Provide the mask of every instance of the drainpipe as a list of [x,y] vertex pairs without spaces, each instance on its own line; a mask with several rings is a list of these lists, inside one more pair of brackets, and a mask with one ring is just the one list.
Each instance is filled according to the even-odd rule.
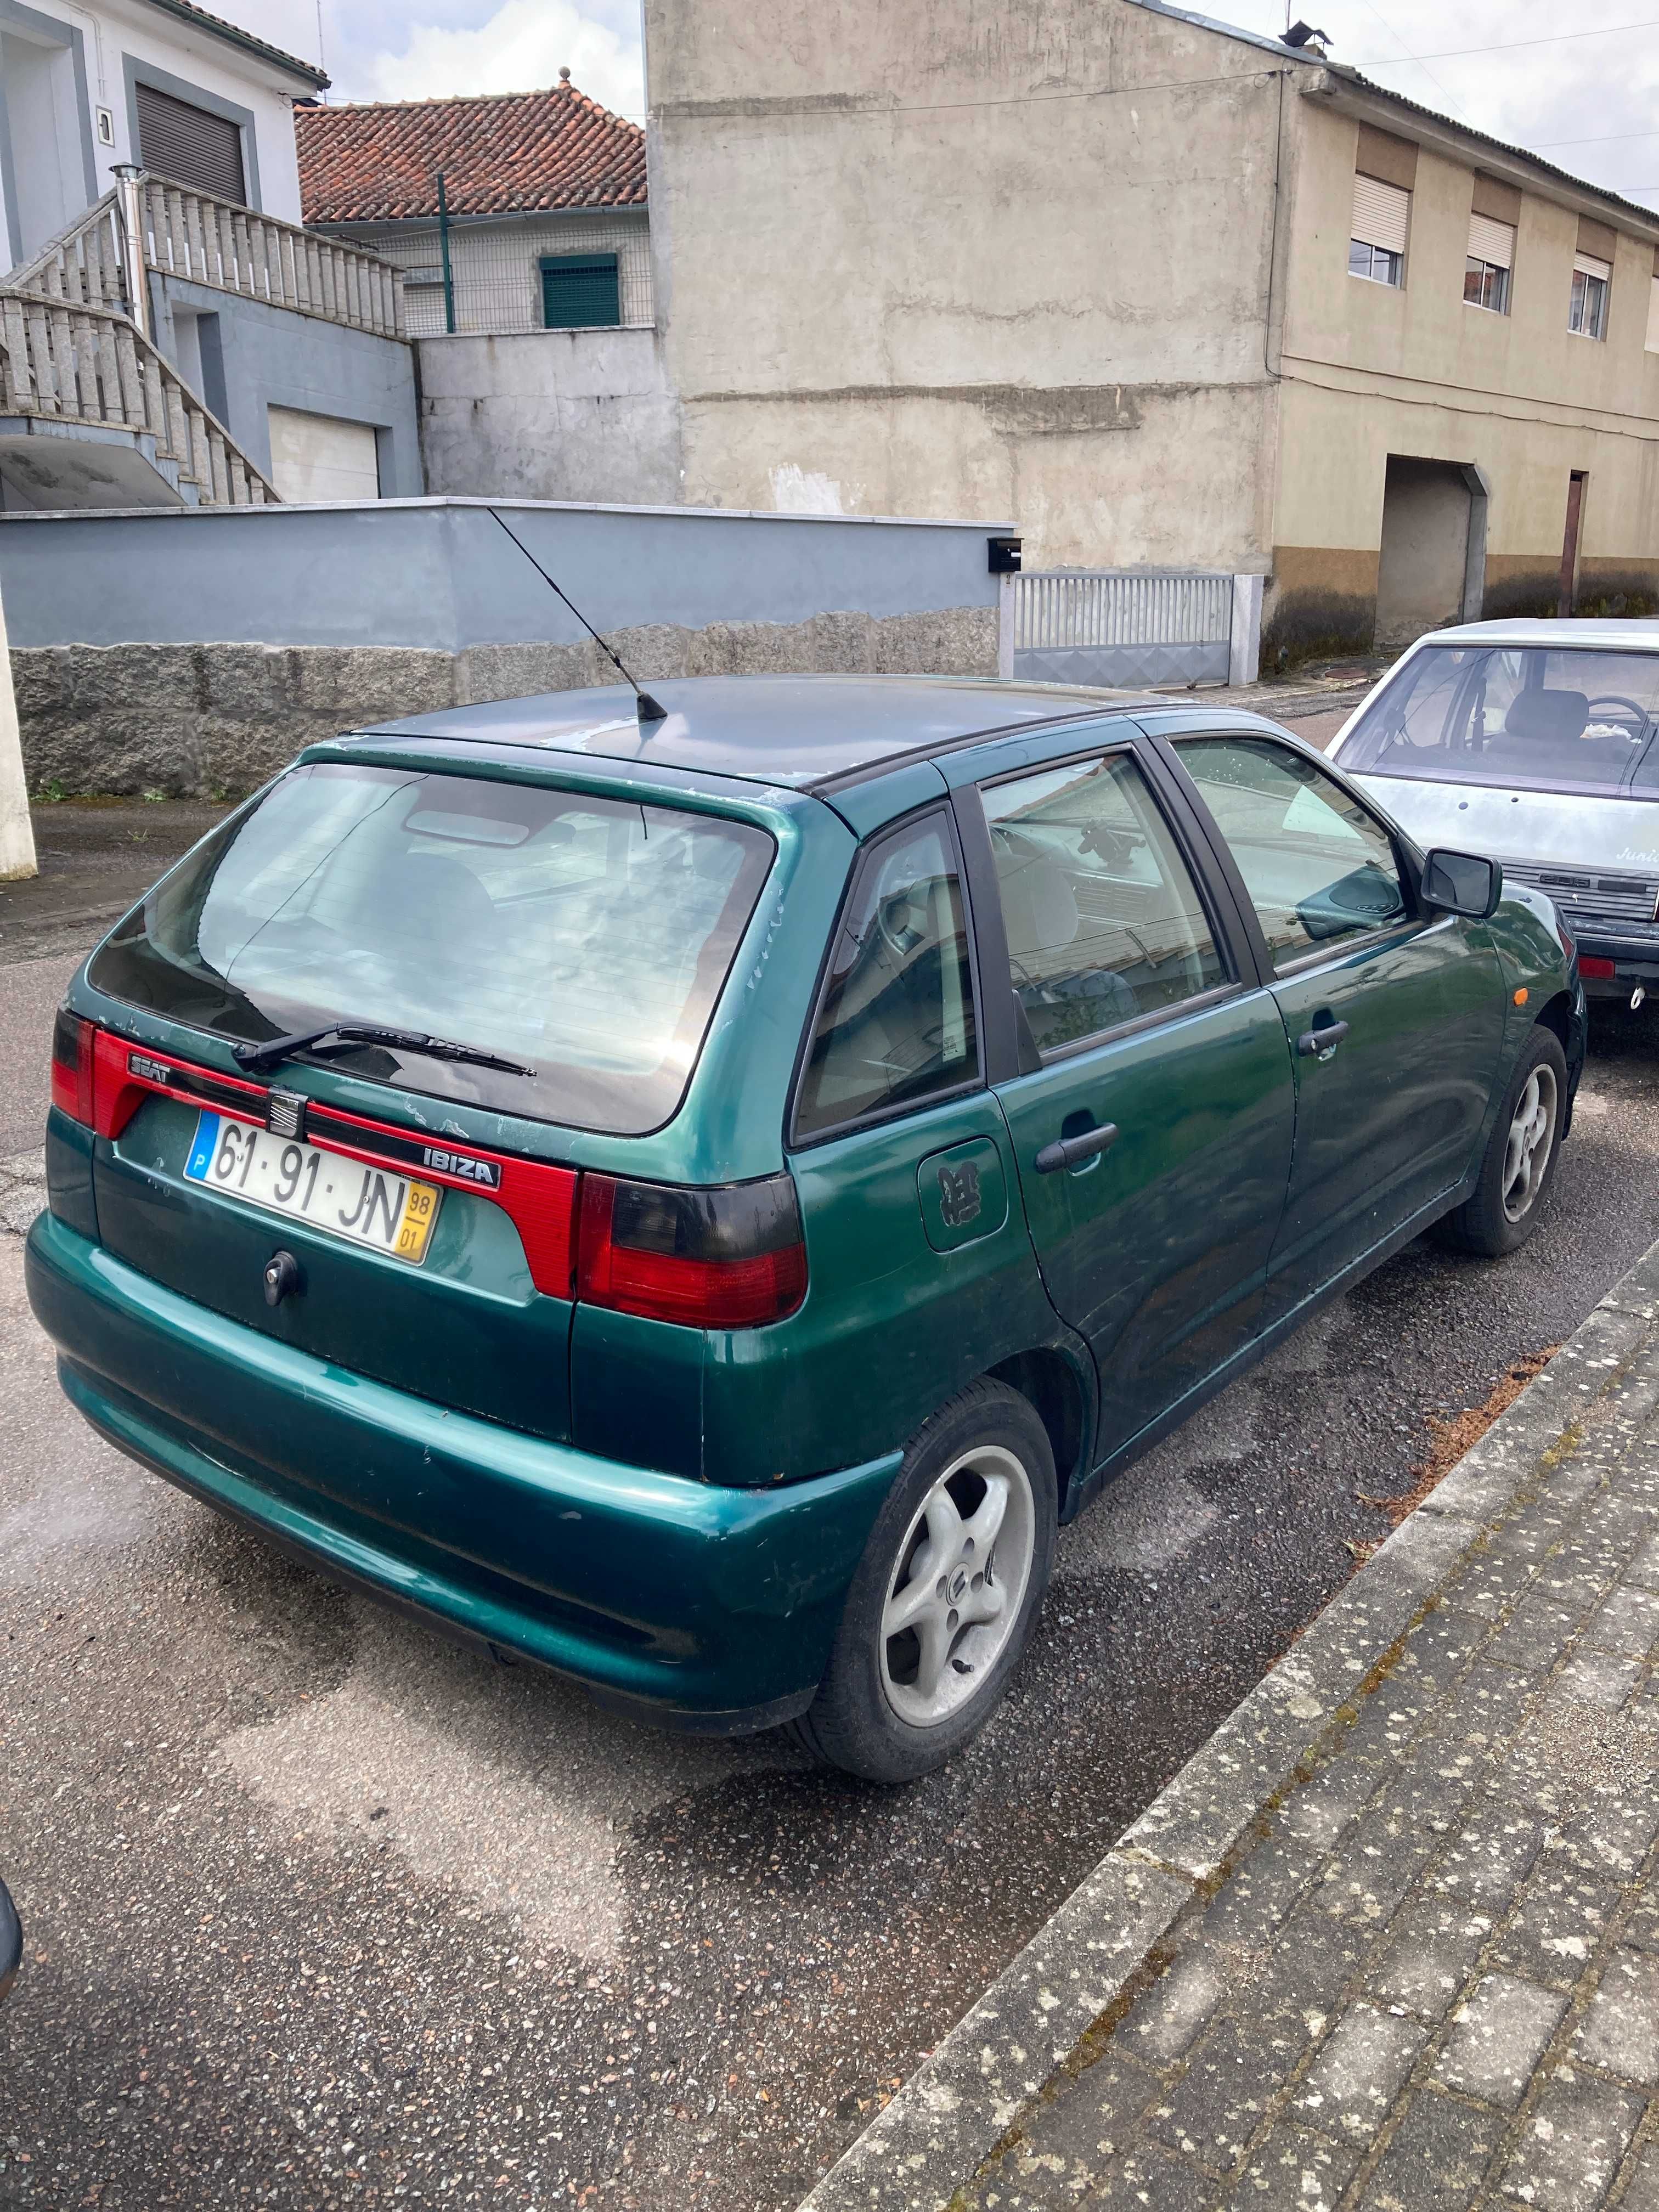
[[443,279],[447,333],[453,335],[456,330],[453,289],[449,238],[449,222],[443,172],[438,172],[436,176],[440,240]]
[[133,162],[113,165],[125,270],[125,279],[132,319],[142,334],[153,342],[154,331],[143,246],[143,214],[138,187],[142,169]]

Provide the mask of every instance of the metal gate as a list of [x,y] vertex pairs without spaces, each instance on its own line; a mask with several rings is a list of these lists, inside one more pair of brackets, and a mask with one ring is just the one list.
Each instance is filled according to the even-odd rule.
[[1164,571],[1109,572],[1064,569],[1023,573],[1015,579],[1013,671],[1015,678],[1117,687],[1229,681],[1235,580],[1231,574]]

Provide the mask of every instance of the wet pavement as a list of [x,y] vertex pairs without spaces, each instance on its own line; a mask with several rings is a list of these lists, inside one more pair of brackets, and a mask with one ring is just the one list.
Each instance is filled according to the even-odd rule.
[[[1412,1247],[1127,1474],[1062,1540],[1058,1573],[1031,1654],[1002,1715],[951,1771],[894,1794],[811,1771],[783,1739],[708,1744],[634,1729],[533,1671],[492,1669],[283,1559],[106,1450],[67,1408],[22,1297],[20,1239],[0,1235],[0,1859],[28,1929],[25,1978],[0,2018],[0,2203],[118,2208],[583,2203],[695,2212],[790,2206],[1326,1601],[1389,1520],[1359,1498],[1401,1492],[1431,1444],[1431,1416],[1481,1403],[1516,1358],[1564,1338],[1659,1233],[1659,1033],[1640,1021],[1601,1025],[1547,1220],[1524,1254],[1498,1267]],[[37,1140],[51,1009],[73,963],[72,930],[10,935],[0,891],[0,1158]]]

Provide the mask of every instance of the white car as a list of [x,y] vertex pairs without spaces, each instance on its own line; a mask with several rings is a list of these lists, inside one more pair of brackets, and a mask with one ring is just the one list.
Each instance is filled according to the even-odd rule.
[[1659,979],[1659,621],[1532,620],[1469,623],[1420,638],[1382,679],[1333,740],[1329,757],[1373,793],[1420,847],[1474,850],[1500,860],[1507,880],[1547,892],[1578,945],[1580,972],[1589,996],[1641,1002]]

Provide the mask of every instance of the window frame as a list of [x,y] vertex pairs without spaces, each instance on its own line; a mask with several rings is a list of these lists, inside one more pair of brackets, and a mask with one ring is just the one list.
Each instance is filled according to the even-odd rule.
[[[544,331],[623,328],[621,258],[618,249],[574,250],[538,254],[537,262],[538,306],[543,318],[540,327]],[[617,309],[615,321],[602,323],[551,323],[547,320],[547,277],[551,271],[577,265],[592,270],[608,264],[616,285]]]
[[[1248,963],[1240,957],[1248,944],[1233,898],[1224,896],[1206,864],[1207,845],[1198,823],[1185,819],[1184,794],[1171,787],[1155,750],[1127,736],[1076,747],[975,780],[955,793],[958,807],[970,799],[976,834],[965,836],[975,907],[986,914],[980,931],[987,963],[1006,988],[994,994],[998,1005],[1006,999],[1012,1065],[994,1082],[1036,1073],[1224,1002],[1260,981],[1253,946]],[[983,793],[1075,763],[1104,759],[1118,753],[1130,757],[1195,887],[1216,948],[1228,973],[1226,980],[1170,1006],[1150,1010],[1045,1050],[1036,1043],[1021,1014],[1007,943]]]
[[[1455,918],[1428,912],[1421,898],[1421,856],[1403,834],[1329,759],[1278,732],[1263,729],[1197,727],[1158,740],[1170,751],[1182,783],[1191,792],[1193,804],[1219,868],[1224,873],[1251,943],[1263,982],[1268,986],[1320,966],[1340,962],[1355,952],[1376,950],[1397,936]],[[1276,965],[1259,916],[1231,848],[1193,777],[1180,759],[1180,748],[1184,743],[1256,738],[1308,761],[1328,775],[1387,839],[1411,909],[1405,916],[1310,949]]]
[[[1387,289],[1401,290],[1405,289],[1405,252],[1376,246],[1374,242],[1350,237],[1347,275],[1358,281],[1370,282]],[[1362,246],[1372,258],[1373,266],[1363,270],[1353,267],[1353,253],[1355,246]],[[1379,255],[1390,267],[1390,273],[1378,275],[1375,264]]]
[[[1611,276],[1601,277],[1575,266],[1571,271],[1567,327],[1568,334],[1578,336],[1592,342],[1605,343],[1610,309]],[[1583,283],[1583,297],[1587,306],[1590,301],[1592,286],[1598,288],[1600,295],[1598,313],[1594,327],[1575,322],[1573,319],[1581,277]]]
[[[785,1154],[805,1152],[856,1133],[926,1112],[937,1106],[986,1090],[989,1085],[989,1055],[985,1018],[986,998],[975,914],[975,902],[954,807],[943,796],[879,826],[854,851],[819,963],[808,1012],[799,1042],[787,1096],[784,1128]],[[969,982],[974,1016],[975,1071],[969,1078],[933,1091],[848,1116],[827,1127],[803,1133],[799,1125],[800,1094],[830,985],[834,958],[850,912],[871,874],[890,848],[936,823],[955,867],[967,942]]]
[[[1466,254],[1463,303],[1483,312],[1507,317],[1510,313],[1511,270],[1502,264],[1490,262],[1474,255]],[[1492,288],[1499,295],[1497,303],[1486,298],[1472,297],[1469,289],[1469,278],[1476,274],[1483,289],[1488,278],[1497,280]]]

